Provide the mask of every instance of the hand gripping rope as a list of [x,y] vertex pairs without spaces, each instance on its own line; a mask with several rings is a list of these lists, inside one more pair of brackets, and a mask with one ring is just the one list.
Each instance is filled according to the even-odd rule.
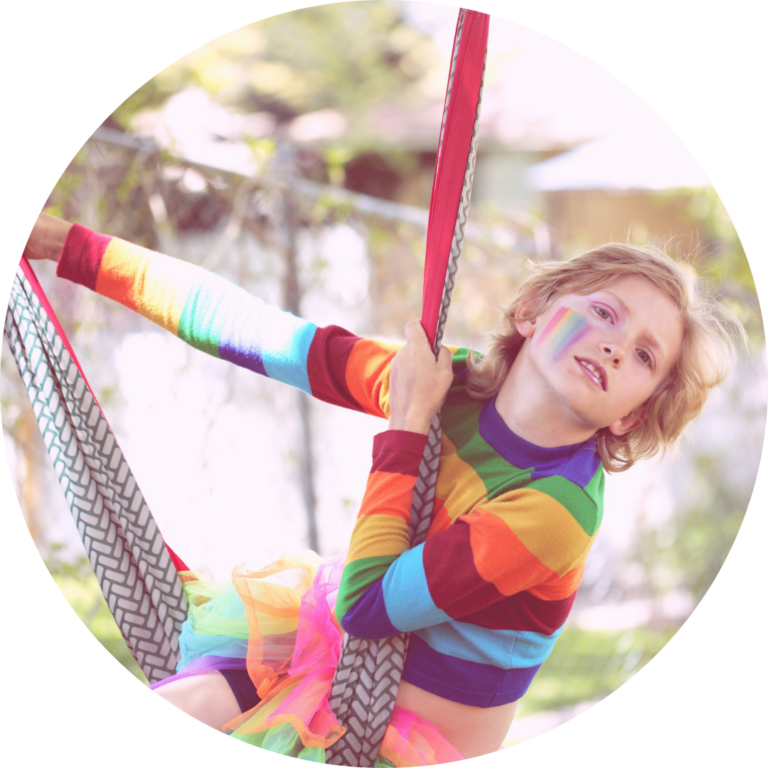
[[[474,173],[481,97],[489,19],[486,14],[461,9],[457,24],[434,175],[428,225],[424,281],[422,323],[437,356],[446,320],[462,245]],[[346,730],[343,736],[326,750],[326,763],[339,765],[373,766],[393,710],[408,647],[408,634],[381,640],[363,640],[345,635],[329,701],[332,711]],[[411,547],[424,542],[431,520],[441,447],[441,424],[439,413],[431,426],[418,474],[411,514]]]

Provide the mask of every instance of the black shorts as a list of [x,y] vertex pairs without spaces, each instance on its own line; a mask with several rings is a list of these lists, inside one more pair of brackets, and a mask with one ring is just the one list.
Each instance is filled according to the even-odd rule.
[[256,706],[261,700],[257,693],[256,688],[249,675],[247,669],[220,669],[220,671],[229,685],[235,697],[242,712],[246,712]]

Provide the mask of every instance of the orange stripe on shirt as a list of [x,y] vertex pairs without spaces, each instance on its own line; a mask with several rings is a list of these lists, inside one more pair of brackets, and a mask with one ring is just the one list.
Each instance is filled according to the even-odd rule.
[[528,590],[534,596],[543,600],[550,601],[555,601],[567,598],[577,590],[581,582],[584,571],[584,565],[582,564],[565,575],[550,582],[541,584]]
[[527,549],[548,568],[561,576],[584,563],[594,538],[588,535],[567,508],[547,494],[534,489],[522,488],[500,495],[487,505],[497,517],[503,520]]
[[470,515],[463,517],[462,521],[470,525],[470,541],[475,569],[484,580],[493,584],[501,594],[508,596],[524,590],[557,576],[553,571],[541,563],[535,555],[530,552],[504,522],[493,514],[480,508]]
[[152,256],[151,252],[134,246],[130,246],[132,258],[126,258],[127,244],[117,239],[112,239],[104,252],[96,282],[95,290],[99,293],[120,303],[132,310],[136,311],[141,298],[147,269]]
[[427,535],[427,539],[438,533],[448,529],[451,525],[453,521],[448,511],[443,504],[442,500],[436,497],[434,503],[434,510],[432,514],[432,520]]
[[348,358],[345,376],[349,391],[366,413],[389,419],[389,369],[392,359],[402,344],[361,339],[353,348]]
[[185,262],[155,253],[115,238],[109,244],[103,256],[96,284],[96,291],[121,303],[176,335],[185,303],[196,277],[195,268]]
[[409,475],[379,471],[375,471],[369,475],[366,490],[364,507],[360,511],[360,516],[375,515],[380,515],[396,517],[410,522],[413,491],[417,478]]
[[[473,510],[477,506],[487,501],[487,489],[481,478],[477,474],[471,465],[464,461],[455,452],[445,453],[444,451],[441,455],[436,494],[442,499],[450,517],[454,519]],[[442,444],[443,451],[451,445],[445,437]]]

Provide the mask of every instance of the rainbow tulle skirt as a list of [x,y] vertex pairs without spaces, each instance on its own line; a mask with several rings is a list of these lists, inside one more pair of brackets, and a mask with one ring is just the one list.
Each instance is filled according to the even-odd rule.
[[[343,634],[333,612],[344,562],[342,556],[325,561],[311,551],[300,555],[283,555],[279,560],[256,572],[238,565],[228,582],[202,581],[190,573],[181,574],[191,607],[181,635],[181,658],[177,674],[152,687],[158,687],[173,680],[218,669],[247,669],[260,697],[259,704],[223,726],[234,737],[271,751],[324,764],[325,750],[345,732],[329,708],[328,698],[340,651]],[[461,760],[462,756],[430,722],[396,705],[379,754],[377,766],[422,766]]]

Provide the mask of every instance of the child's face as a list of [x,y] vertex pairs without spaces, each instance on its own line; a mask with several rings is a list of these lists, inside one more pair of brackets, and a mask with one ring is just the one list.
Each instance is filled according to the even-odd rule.
[[614,434],[625,434],[638,425],[643,419],[642,406],[668,374],[678,355],[683,333],[680,315],[670,298],[643,278],[625,276],[588,295],[570,294],[557,297],[547,310],[533,322],[518,322],[518,330],[530,340],[529,354],[534,373],[561,405],[585,427],[596,430],[608,426]]

